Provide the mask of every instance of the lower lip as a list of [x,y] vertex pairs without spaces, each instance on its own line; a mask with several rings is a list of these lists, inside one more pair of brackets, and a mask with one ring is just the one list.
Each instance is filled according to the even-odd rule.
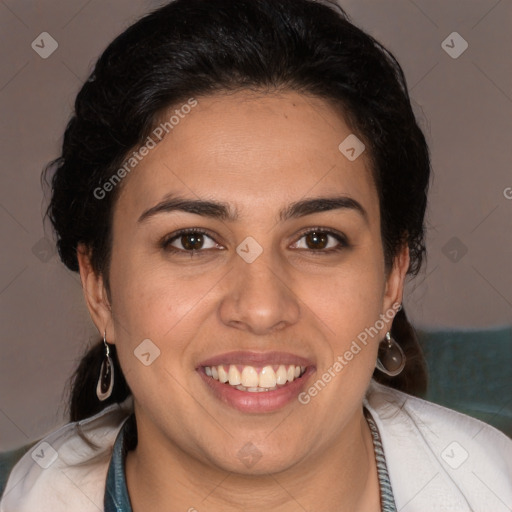
[[249,413],[264,413],[276,411],[282,408],[294,400],[298,400],[298,396],[305,387],[308,377],[315,371],[313,367],[307,367],[306,371],[300,378],[294,379],[294,381],[272,391],[256,392],[241,391],[228,384],[220,382],[206,375],[203,368],[197,370],[202,379],[208,387],[218,399],[242,412]]

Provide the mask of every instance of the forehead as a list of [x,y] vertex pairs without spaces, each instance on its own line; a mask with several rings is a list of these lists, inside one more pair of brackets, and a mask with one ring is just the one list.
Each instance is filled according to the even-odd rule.
[[172,127],[162,140],[141,159],[123,182],[123,188],[118,202],[125,215],[140,213],[169,193],[196,198],[207,198],[234,204],[242,217],[260,206],[268,211],[306,196],[320,196],[346,194],[364,203],[371,216],[378,207],[378,200],[370,170],[371,163],[367,150],[352,162],[340,151],[339,145],[353,133],[339,111],[323,100],[293,92],[266,94],[242,91],[236,93],[197,98],[197,105],[191,109],[180,110],[180,105],[175,106],[162,115],[162,121],[169,121],[174,115]]

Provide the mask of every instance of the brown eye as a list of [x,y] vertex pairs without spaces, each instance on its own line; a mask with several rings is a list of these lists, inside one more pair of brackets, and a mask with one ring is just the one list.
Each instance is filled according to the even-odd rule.
[[191,254],[203,252],[208,249],[212,249],[218,247],[212,237],[205,232],[195,229],[192,229],[178,232],[176,232],[173,236],[164,238],[161,244],[162,248],[168,251],[178,253],[185,253],[187,252]]
[[325,254],[340,251],[350,246],[346,237],[341,233],[325,229],[314,228],[302,234],[298,241],[294,244],[293,248],[306,250],[312,253]]
[[204,236],[199,233],[191,233],[189,234],[185,234],[180,237],[181,243],[183,248],[187,250],[197,250],[201,249],[204,242]]
[[312,231],[305,236],[306,242],[308,249],[324,249],[328,244],[328,238],[329,238],[327,234],[323,232]]

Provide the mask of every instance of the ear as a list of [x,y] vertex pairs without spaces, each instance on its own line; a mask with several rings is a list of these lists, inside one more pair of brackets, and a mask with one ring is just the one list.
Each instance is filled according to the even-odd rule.
[[85,300],[91,317],[101,335],[106,331],[107,335],[107,341],[112,344],[115,338],[114,327],[110,302],[106,290],[103,277],[95,272],[91,264],[90,257],[90,250],[83,244],[79,244],[77,248],[77,255],[79,266],[80,277]]
[[410,259],[408,244],[404,244],[399,253],[395,256],[392,268],[387,278],[385,292],[383,301],[384,311],[388,311],[395,304],[401,304],[403,299],[403,293],[406,273],[409,267]]

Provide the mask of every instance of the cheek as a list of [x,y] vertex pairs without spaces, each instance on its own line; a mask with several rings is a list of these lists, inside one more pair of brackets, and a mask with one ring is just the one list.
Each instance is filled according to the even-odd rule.
[[366,261],[361,256],[337,271],[324,280],[321,292],[319,287],[309,286],[312,299],[321,311],[328,312],[329,320],[338,326],[345,326],[344,331],[352,326],[363,326],[366,322],[375,318],[381,311],[384,287],[384,275],[380,265],[375,261]]
[[385,280],[383,266],[378,258],[371,257],[365,258],[361,252],[361,257],[355,258],[343,268],[332,274],[328,279],[324,279],[322,286],[318,286],[319,282],[309,282],[307,304],[311,304],[315,315],[321,319],[327,334],[329,356],[323,363],[328,368],[338,356],[343,355],[350,349],[358,355],[353,357],[349,353],[347,357],[356,360],[355,364],[351,362],[345,373],[364,371],[373,366],[377,348],[383,334],[375,331],[375,326],[382,312]]
[[199,300],[207,291],[206,283],[197,281],[185,283],[162,266],[146,267],[135,259],[131,260],[126,259],[117,266],[112,265],[111,279],[115,333],[115,341],[120,364],[126,379],[134,395],[147,404],[157,405],[154,390],[164,389],[175,398],[181,394],[178,382],[183,380],[182,356],[194,335],[190,330],[190,323],[200,326],[200,321],[193,322],[202,311],[197,305]]
[[330,287],[330,297],[324,297],[323,302],[320,296],[316,296],[316,310],[321,316],[326,332],[325,344],[320,357],[315,379],[305,391],[308,397],[314,402],[313,407],[319,407],[319,415],[324,407],[338,407],[348,413],[357,408],[374,371],[378,348],[382,336],[380,332],[376,332],[374,327],[382,311],[381,280],[379,272],[368,269],[363,280],[360,274],[349,273],[332,280]]
[[207,293],[212,286],[211,277],[206,275],[200,279],[184,279],[177,273],[168,268],[164,264],[149,268],[136,262],[132,264],[126,263],[114,271],[113,289],[115,293],[115,311],[117,315],[117,321],[126,327],[132,342],[145,338],[151,338],[157,340],[168,338],[173,330],[179,330],[180,321],[190,314],[194,315],[195,306]]

